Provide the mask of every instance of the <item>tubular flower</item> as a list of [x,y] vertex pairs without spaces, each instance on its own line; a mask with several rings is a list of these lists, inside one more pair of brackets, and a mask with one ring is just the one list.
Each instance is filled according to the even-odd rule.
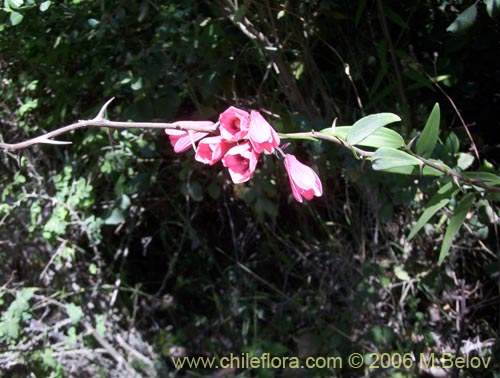
[[259,112],[255,111],[251,111],[250,116],[250,123],[249,128],[248,137],[253,147],[257,153],[261,153],[265,150],[270,153],[274,152],[274,149],[279,146],[280,141],[279,137],[276,132],[268,122],[264,118]]
[[219,118],[220,126],[220,134],[223,139],[230,141],[238,141],[242,139],[247,135],[249,127],[249,114],[245,111],[231,106],[227,110],[220,114]]
[[307,200],[311,200],[315,196],[321,196],[323,192],[321,182],[314,170],[298,161],[294,155],[285,154],[284,164],[287,171],[294,198],[301,203],[303,202],[303,197]]
[[215,136],[213,137],[206,137],[200,141],[197,147],[197,152],[195,156],[196,160],[205,164],[212,165],[221,160],[228,150],[236,144],[234,143],[223,140],[221,136]]
[[248,181],[252,176],[255,170],[258,158],[258,154],[253,149],[250,143],[247,141],[228,150],[222,160],[224,166],[228,168],[231,178],[234,183],[242,183]]
[[[169,136],[172,147],[173,145],[175,153],[180,153],[185,151],[189,149],[193,144],[195,142],[203,138],[209,134],[209,133],[193,131],[190,136],[188,131],[179,130],[175,129],[165,129],[165,133]],[[214,123],[210,121],[180,121],[173,124],[186,127],[190,126],[205,127],[210,127],[214,125]]]

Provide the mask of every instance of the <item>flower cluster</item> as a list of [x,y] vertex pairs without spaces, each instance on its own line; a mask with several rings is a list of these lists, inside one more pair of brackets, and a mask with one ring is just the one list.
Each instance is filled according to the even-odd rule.
[[276,150],[284,155],[284,164],[289,177],[290,183],[294,197],[297,201],[302,202],[303,198],[310,200],[315,196],[322,196],[322,185],[316,173],[309,167],[301,163],[291,154],[283,154],[279,148],[280,139],[277,133],[258,111],[247,112],[234,107],[230,107],[220,115],[218,123],[219,135],[209,136],[213,129],[215,123],[208,121],[179,121],[174,124],[184,128],[194,127],[198,130],[207,127],[207,132],[166,129],[165,133],[169,135],[171,143],[176,153],[184,152],[193,146],[196,152],[195,159],[205,164],[212,165],[220,161],[228,170],[233,183],[242,183],[248,181],[254,174],[260,154],[266,151],[271,154]]

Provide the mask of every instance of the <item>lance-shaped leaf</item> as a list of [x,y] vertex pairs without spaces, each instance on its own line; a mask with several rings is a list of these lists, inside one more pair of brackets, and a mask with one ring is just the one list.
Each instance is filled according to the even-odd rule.
[[[401,135],[394,130],[382,127],[367,137],[357,145],[361,146],[377,148],[386,147],[399,148],[404,146],[404,141]],[[346,136],[353,126],[337,126],[334,131],[333,128],[327,128],[320,131],[320,132],[328,135],[335,136],[343,140],[346,140]]]
[[494,186],[500,185],[500,177],[492,173],[486,172],[476,172],[470,171],[472,172],[463,172],[462,175],[470,179],[480,181],[487,185]]
[[391,148],[381,148],[376,151],[372,157],[372,166],[374,170],[378,170],[396,173],[405,174],[410,174],[413,172],[414,166],[421,164],[421,161],[405,152]]
[[424,211],[416,223],[413,227],[409,235],[407,240],[410,241],[428,222],[439,210],[449,203],[450,199],[458,192],[458,188],[454,186],[452,182],[448,182],[447,184],[443,185],[429,201]]
[[432,111],[420,136],[417,141],[416,146],[416,153],[423,157],[429,157],[432,153],[434,149],[438,139],[440,119],[440,108],[438,103],[436,103]]
[[401,121],[400,117],[392,113],[380,113],[378,114],[370,115],[363,118],[357,121],[347,133],[346,138],[347,142],[351,145],[355,145],[358,144],[366,138],[377,130],[386,125],[394,122]]
[[457,205],[454,212],[453,216],[451,218],[443,240],[438,261],[439,266],[447,256],[453,240],[455,236],[464,222],[468,212],[472,204],[474,199],[474,193],[470,193],[465,195]]
[[452,24],[449,25],[446,30],[451,33],[456,33],[458,34],[466,31],[473,25],[476,20],[477,14],[477,10],[476,3],[472,5],[459,14]]

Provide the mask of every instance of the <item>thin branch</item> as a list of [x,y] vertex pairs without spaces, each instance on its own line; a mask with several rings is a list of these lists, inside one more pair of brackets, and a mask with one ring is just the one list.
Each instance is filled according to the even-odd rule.
[[[87,127],[104,127],[116,129],[138,128],[145,129],[173,129],[187,131],[191,132],[195,131],[209,133],[215,132],[219,126],[218,122],[208,126],[197,124],[197,121],[179,121],[171,123],[135,122],[124,122],[110,121],[103,118],[105,110],[113,99],[109,99],[102,107],[96,117],[90,120],[79,121],[73,124],[66,126],[60,128],[37,137],[18,143],[0,143],[0,149],[7,151],[19,150],[37,144],[45,143],[56,144],[68,144],[72,142],[57,141],[50,139],[55,137],[74,130]],[[367,151],[352,145],[334,136],[312,130],[309,132],[286,134],[280,134],[281,138],[298,139],[310,139],[314,141],[319,139],[326,140],[351,150],[355,154],[357,158],[369,159],[374,155],[374,151]],[[500,187],[490,186],[479,180],[474,180],[462,175],[455,171],[417,155],[407,148],[406,152],[420,160],[422,164],[435,169],[441,172],[445,175],[451,176],[455,181],[465,182],[492,192],[500,192]]]
[[436,80],[426,73],[425,73],[427,76],[444,96],[445,96],[452,106],[460,120],[461,123],[464,128],[471,143],[472,148],[477,159],[479,163],[480,161],[480,156],[477,147],[470,131],[455,103],[453,100],[446,92],[438,83]]
[[[361,149],[355,146],[350,145],[346,142],[334,136],[319,132],[313,131],[309,132],[286,134],[280,134],[281,139],[292,138],[308,138],[316,140],[319,139],[326,140],[353,151],[357,156],[366,159],[370,159],[374,154],[374,152]],[[413,153],[410,149],[404,152],[406,152],[413,156],[422,162],[422,164],[435,169],[441,172],[445,175],[452,177],[456,181],[461,181],[484,189],[491,192],[500,192],[500,187],[487,185],[487,184],[480,180],[474,180],[468,177],[462,175],[456,171],[444,167],[439,164],[426,159]]]
[[185,122],[164,123],[142,122],[122,122],[110,121],[103,118],[104,113],[108,105],[114,99],[110,99],[102,107],[96,117],[90,120],[80,120],[77,122],[57,129],[37,137],[18,143],[6,143],[0,142],[0,149],[7,151],[13,151],[23,149],[36,144],[71,144],[71,142],[53,140],[52,138],[74,130],[90,127],[106,127],[116,129],[138,128],[145,129],[172,129],[189,131],[208,132],[214,132],[218,129],[218,124],[213,124],[213,126],[202,126],[196,125],[196,122]]

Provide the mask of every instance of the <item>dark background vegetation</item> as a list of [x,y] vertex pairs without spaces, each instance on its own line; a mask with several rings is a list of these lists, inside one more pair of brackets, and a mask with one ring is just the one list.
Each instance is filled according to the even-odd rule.
[[[212,369],[188,369],[176,372],[169,358],[173,356],[219,356],[231,353],[346,357],[352,352],[426,353],[459,352],[494,358],[490,368],[446,372],[428,369],[351,370],[345,365],[334,370],[227,370],[227,376],[379,376],[403,377],[447,374],[480,377],[492,376],[499,366],[499,299],[497,243],[486,204],[470,215],[445,264],[436,264],[447,216],[446,207],[410,244],[405,238],[436,185],[436,180],[376,173],[339,147],[323,143],[295,142],[287,149],[315,168],[323,182],[324,195],[304,205],[294,202],[282,163],[270,155],[263,158],[251,182],[234,186],[219,166],[209,167],[194,162],[192,151],[176,156],[163,132],[139,130],[116,131],[111,136],[103,129],[78,130],[60,139],[73,141],[71,146],[38,145],[16,153],[5,152],[0,155],[0,309],[0,366],[4,377],[208,376],[222,373]],[[409,139],[418,134],[435,102],[441,103],[441,137],[459,151],[471,153],[471,144],[447,95],[453,100],[470,129],[483,160],[473,165],[500,164],[499,144],[500,110],[499,19],[482,2],[437,0],[403,1],[240,1],[239,7],[230,1],[71,1],[35,2],[10,0],[0,9],[0,138],[7,142],[19,141],[96,114],[106,100],[116,97],[108,111],[109,120],[158,121],[189,119],[215,119],[230,105],[260,110],[280,132],[296,132],[327,127],[337,118],[337,125],[349,125],[371,112],[394,112],[404,119],[398,130]],[[446,31],[461,13],[475,3],[477,16],[454,31]]]

